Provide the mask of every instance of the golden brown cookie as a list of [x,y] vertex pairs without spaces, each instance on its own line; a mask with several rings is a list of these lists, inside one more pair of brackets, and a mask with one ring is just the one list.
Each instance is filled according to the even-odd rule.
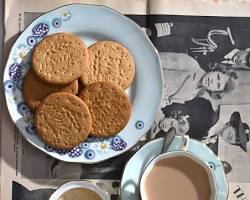
[[88,48],[89,54],[89,61],[88,70],[83,71],[83,74],[80,79],[83,83],[85,85],[100,81],[106,81],[111,82],[116,85],[124,89],[128,88],[131,84],[134,78],[135,74],[135,66],[133,58],[127,49],[121,45],[115,42],[111,41],[99,41],[94,44]]
[[23,95],[25,100],[27,104],[31,109],[35,109],[41,102],[44,99],[49,95],[56,92],[66,92],[75,95],[78,93],[78,81],[76,80],[71,83],[71,84],[63,86],[48,84],[50,83],[45,82],[38,78],[32,69],[30,69],[24,79],[23,86]]
[[32,57],[32,66],[35,72],[39,78],[49,83],[54,84],[68,84],[72,82],[81,76],[82,72],[87,69],[88,61],[88,51],[85,45],[78,36],[70,33],[57,33],[44,38],[35,48]]
[[87,86],[79,96],[86,104],[90,111],[92,120],[92,124],[91,135],[94,136],[105,137],[112,136],[118,133],[125,127],[128,122],[131,115],[131,104],[129,98],[123,90],[117,86],[113,85],[112,83],[104,82],[96,82],[98,83],[93,83]]
[[78,145],[86,139],[90,132],[91,128],[91,116],[88,108],[84,102],[78,97],[67,93],[59,92],[57,93],[53,93],[43,100],[36,110],[35,117],[35,126],[38,133],[44,142],[50,146],[59,149],[69,149],[74,147]]

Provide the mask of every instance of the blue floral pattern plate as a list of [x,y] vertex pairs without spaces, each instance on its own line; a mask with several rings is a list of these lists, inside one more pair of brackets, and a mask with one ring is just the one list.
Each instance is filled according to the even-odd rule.
[[[141,137],[149,130],[154,118],[160,103],[162,92],[162,75],[158,53],[150,41],[140,27],[128,18],[117,12],[107,7],[81,4],[73,4],[58,8],[43,15],[32,22],[16,41],[11,50],[4,73],[4,83],[5,93],[8,109],[12,119],[24,137],[32,144],[41,150],[54,157],[63,161],[85,163],[94,163],[102,161],[118,155],[126,151],[136,144]],[[44,144],[37,136],[33,122],[34,118],[34,113],[27,107],[22,96],[22,87],[23,79],[31,65],[31,57],[32,51],[36,44],[46,36],[58,32],[71,32],[81,37],[88,46],[99,40],[112,40],[122,44],[130,51],[134,58],[136,66],[136,73],[135,78],[131,86],[127,91],[132,103],[132,115],[126,127],[116,136],[109,138],[89,138],[83,143],[71,150],[54,149]]]
[[[141,200],[140,195],[140,181],[142,174],[149,163],[156,157],[160,154],[163,143],[163,138],[159,138],[148,143],[135,153],[131,159],[127,163],[122,177],[120,194],[121,196],[121,200]],[[210,168],[214,170],[214,173],[218,189],[218,194],[216,200],[227,200],[228,194],[228,185],[224,171],[222,163],[214,153],[204,144],[196,140],[190,139],[187,151],[191,152],[201,159],[209,163]],[[174,151],[178,150],[181,144],[181,137],[177,136],[174,139],[168,150],[168,152]]]

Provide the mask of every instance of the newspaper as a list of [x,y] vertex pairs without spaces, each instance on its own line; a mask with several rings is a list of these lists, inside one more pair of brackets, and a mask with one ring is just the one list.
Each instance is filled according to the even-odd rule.
[[[160,0],[156,1],[150,0],[123,0],[117,1],[97,0],[79,2],[104,5],[120,11],[140,25],[158,50],[161,58],[164,78],[164,95],[160,109],[151,130],[147,133],[145,138],[132,149],[119,157],[94,165],[89,165],[61,162],[43,153],[32,146],[23,138],[11,120],[6,106],[4,94],[2,95],[1,120],[1,199],[5,200],[12,199],[48,199],[58,186],[68,181],[84,179],[92,181],[109,192],[112,200],[119,199],[119,186],[124,166],[131,156],[144,144],[154,138],[161,136],[162,131],[174,125],[178,134],[188,134],[192,137],[208,145],[222,160],[229,184],[229,199],[245,200],[250,198],[250,175],[248,171],[250,162],[250,144],[249,140],[250,124],[249,114],[250,110],[250,95],[248,88],[250,73],[249,69],[250,25],[249,1],[219,0],[210,1],[192,0]],[[13,43],[18,36],[31,21],[43,13],[59,6],[76,2],[74,1],[59,1],[37,0],[35,4],[30,0],[22,0],[18,1],[8,0],[5,4],[5,17],[4,62]]]

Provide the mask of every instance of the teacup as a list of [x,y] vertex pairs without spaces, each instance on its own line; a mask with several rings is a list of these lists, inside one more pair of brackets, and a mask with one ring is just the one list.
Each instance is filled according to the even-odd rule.
[[[86,181],[71,181],[73,182],[69,182],[59,187],[52,195],[49,200],[54,200],[75,199],[73,200],[79,199],[83,199],[81,198],[92,200],[110,200],[110,198],[108,194],[106,192],[96,185],[90,182]],[[84,197],[80,197],[83,195],[88,195]]]
[[217,187],[214,173],[207,163],[192,153],[187,151],[187,149],[189,142],[189,136],[184,136],[182,140],[182,144],[179,150],[162,154],[153,159],[150,163],[146,168],[142,176],[140,184],[140,188],[141,196],[142,200],[150,200],[154,199],[161,200],[183,200],[181,199],[190,200],[217,200]]

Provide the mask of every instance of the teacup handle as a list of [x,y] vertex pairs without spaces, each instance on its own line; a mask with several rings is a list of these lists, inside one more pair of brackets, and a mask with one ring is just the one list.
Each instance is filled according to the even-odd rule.
[[185,136],[182,136],[180,148],[180,150],[184,151],[188,151],[187,150],[189,143],[189,136],[187,135],[183,135]]

